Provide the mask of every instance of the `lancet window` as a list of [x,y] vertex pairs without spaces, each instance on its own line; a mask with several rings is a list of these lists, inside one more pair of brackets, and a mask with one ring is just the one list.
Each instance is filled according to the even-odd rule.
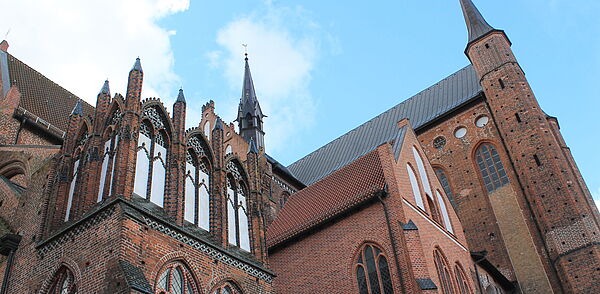
[[198,136],[193,136],[188,141],[187,145],[188,149],[186,155],[185,195],[184,219],[197,225],[205,230],[209,230],[210,213],[209,215],[210,187],[211,176],[210,169],[210,155],[208,146],[202,138]]
[[362,249],[356,261],[356,276],[358,284],[359,294],[392,294],[394,293],[389,269],[387,259],[380,248],[372,244],[367,244]]
[[250,242],[249,219],[248,207],[247,203],[248,191],[242,174],[242,170],[238,163],[232,160],[228,162],[227,167],[228,174],[227,177],[227,202],[228,236],[229,243],[239,247],[244,250],[250,251]]
[[509,180],[499,155],[495,147],[490,144],[483,144],[476,150],[476,162],[480,170],[484,184],[488,192],[491,192],[509,183]]

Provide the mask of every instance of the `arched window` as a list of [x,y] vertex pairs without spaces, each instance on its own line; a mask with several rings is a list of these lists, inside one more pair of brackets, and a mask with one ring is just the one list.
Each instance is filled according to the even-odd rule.
[[434,170],[443,188],[446,195],[450,201],[452,206],[456,208],[454,201],[453,194],[450,185],[449,181],[443,169],[439,168],[435,168]]
[[419,207],[424,210],[426,210],[425,209],[422,198],[419,185],[415,174],[412,168],[408,163],[407,165],[407,169],[413,193],[414,198],[417,205]]
[[481,173],[485,185],[488,192],[493,191],[509,183],[509,180],[498,153],[494,146],[490,144],[483,144],[476,150],[476,161]]
[[191,272],[183,263],[176,261],[167,265],[158,276],[155,287],[155,294],[192,294],[199,293],[198,287],[193,277]]
[[439,278],[440,286],[442,290],[441,293],[451,294],[455,293],[452,285],[452,281],[450,271],[446,262],[445,258],[440,251],[436,249],[434,252],[434,261],[437,272]]
[[215,289],[212,293],[213,294],[242,294],[238,287],[230,282],[227,282],[223,284]]
[[169,144],[169,140],[166,129],[167,125],[166,118],[163,117],[157,107],[152,106],[144,109],[140,126],[137,152],[136,173],[134,187],[134,192],[139,195],[145,197],[154,203],[162,207],[164,200],[165,181],[167,164],[167,152]]
[[208,120],[204,125],[204,133],[207,139],[210,140],[211,126],[210,122]]
[[439,190],[436,190],[436,194],[439,204],[442,215],[442,219],[445,227],[449,232],[453,233],[453,229],[450,220],[448,211],[442,195]]
[[115,170],[116,154],[118,143],[119,137],[118,135],[110,134],[104,145],[102,156],[101,174],[100,178],[97,202],[101,202],[105,194],[105,189],[108,185],[108,195],[111,195],[113,186],[112,179]]
[[432,219],[439,224],[442,224],[442,220],[440,214],[440,212],[435,202],[431,196],[427,195],[427,201],[431,214]]
[[229,161],[227,165],[228,176],[227,177],[227,204],[228,226],[228,237],[229,243],[237,246],[247,251],[251,251],[250,244],[250,238],[247,199],[247,190],[241,173],[242,169],[235,161]]
[[231,145],[229,145],[226,147],[225,154],[226,155],[231,154],[233,153]]
[[195,136],[189,139],[187,144],[188,148],[186,161],[185,194],[185,205],[184,216],[185,220],[193,223],[206,230],[209,230],[209,202],[210,198],[209,194],[210,188],[210,153],[207,145],[202,138]]
[[50,285],[51,285],[48,294],[77,294],[77,289],[74,277],[71,271],[67,267],[63,266],[59,268],[59,269],[55,275]]
[[417,164],[417,169],[419,173],[421,181],[424,191],[427,195],[431,196],[433,195],[425,168],[424,163],[419,153],[414,145],[412,149],[413,153],[414,159]]
[[64,221],[68,221],[70,218],[70,214],[72,206],[79,172],[81,156],[80,150],[79,148],[77,152],[76,150],[76,154],[73,159],[73,165],[71,171],[70,183],[67,201],[67,205],[66,210]]
[[359,294],[394,294],[391,277],[386,257],[385,257],[380,248],[372,244],[366,244],[361,250],[356,262],[356,276],[358,284]]
[[455,264],[455,273],[458,286],[459,294],[470,294],[472,293],[468,284],[466,276],[461,266],[457,264],[456,266]]

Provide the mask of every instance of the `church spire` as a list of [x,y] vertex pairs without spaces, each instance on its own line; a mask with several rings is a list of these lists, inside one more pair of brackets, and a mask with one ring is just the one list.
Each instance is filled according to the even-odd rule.
[[490,26],[473,3],[472,0],[460,0],[460,1],[469,35],[468,44],[495,30],[494,28]]
[[237,120],[241,136],[249,142],[253,140],[256,144],[258,148],[264,148],[264,143],[263,120],[265,116],[262,112],[260,105],[257,98],[252,78],[248,61],[248,54],[245,52],[245,67],[242,90],[242,95],[239,103]]

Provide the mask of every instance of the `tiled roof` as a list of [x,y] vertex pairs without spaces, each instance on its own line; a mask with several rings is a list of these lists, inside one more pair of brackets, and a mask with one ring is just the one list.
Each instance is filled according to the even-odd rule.
[[148,281],[144,275],[142,270],[138,267],[132,264],[126,260],[119,260],[119,264],[124,275],[127,283],[130,288],[138,291],[143,293],[152,294],[153,292],[151,287]]
[[292,195],[267,230],[267,243],[269,247],[273,247],[325,222],[334,217],[374,197],[377,191],[382,191],[385,182],[378,151],[374,151],[361,157],[352,163],[298,192]]
[[[21,93],[21,100],[19,106],[34,114],[63,131],[67,130],[68,119],[70,114],[79,98],[75,95],[47,78],[43,75],[8,53],[6,53],[7,58],[10,86],[16,85]],[[83,101],[83,108],[84,116],[91,115],[94,113],[94,107]]]
[[474,69],[469,65],[439,82],[352,130],[288,166],[292,174],[306,185],[312,184],[330,173],[343,167],[357,158],[369,152],[385,142],[393,141],[398,134],[397,122],[408,117],[413,128],[417,129],[476,98],[482,90],[479,83]]

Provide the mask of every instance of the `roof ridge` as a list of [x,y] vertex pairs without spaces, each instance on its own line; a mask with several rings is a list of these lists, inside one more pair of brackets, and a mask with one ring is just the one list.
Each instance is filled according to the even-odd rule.
[[469,64],[456,71],[437,82],[404,100],[372,118],[367,121],[344,133],[315,150],[309,153],[303,157],[292,163],[288,167],[288,168],[294,165],[299,162],[303,161],[313,156],[314,154],[323,149],[332,143],[351,133],[364,125],[366,125],[370,122],[383,115],[395,109],[399,106],[409,102],[418,96],[426,92],[432,88],[447,80],[472,66],[473,65]]

